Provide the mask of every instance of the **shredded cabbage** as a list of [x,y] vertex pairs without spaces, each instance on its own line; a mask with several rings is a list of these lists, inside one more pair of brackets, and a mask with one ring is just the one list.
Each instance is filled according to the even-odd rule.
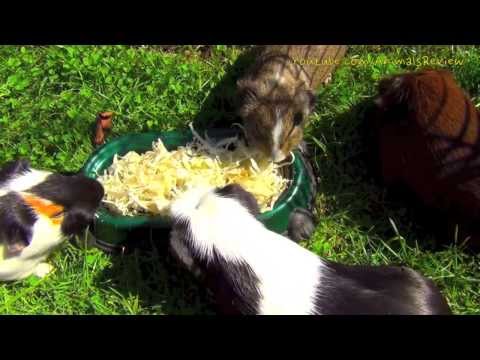
[[[239,184],[254,195],[258,202],[262,212],[272,209],[275,202],[291,181],[281,176],[280,167],[256,152],[251,151],[238,137],[224,139],[214,144],[211,139],[204,139],[190,126],[195,139],[185,146],[180,147],[173,151],[168,151],[160,139],[153,143],[153,149],[142,154],[131,151],[121,157],[115,155],[112,164],[99,179],[105,189],[104,204],[111,210],[120,214],[130,216],[144,213],[166,215],[171,202],[181,194],[195,186],[219,187],[234,183]],[[230,145],[235,145],[235,151],[227,150]]]
[[0,261],[4,260],[6,257],[6,245],[4,243],[0,243]]

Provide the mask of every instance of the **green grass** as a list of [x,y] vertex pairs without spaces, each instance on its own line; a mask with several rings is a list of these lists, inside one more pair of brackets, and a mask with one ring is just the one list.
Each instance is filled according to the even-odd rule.
[[[109,46],[105,47],[77,46],[20,47],[2,46],[0,52],[0,163],[23,156],[29,158],[34,166],[54,170],[78,170],[94,149],[91,143],[92,124],[98,111],[111,110],[116,112],[114,136],[131,131],[164,130],[183,127],[193,119],[204,120],[231,116],[229,108],[222,108],[222,102],[211,101],[212,94],[223,93],[222,84],[231,72],[230,67],[242,52],[238,47],[215,46],[205,53],[205,47],[179,46],[174,48]],[[365,151],[359,133],[363,102],[374,94],[376,82],[383,76],[407,69],[414,69],[421,66],[398,63],[398,59],[406,59],[411,56],[461,59],[464,64],[448,66],[476,103],[480,103],[480,47],[417,46],[355,46],[349,51],[346,62],[338,69],[331,84],[320,91],[318,105],[306,137],[316,145],[316,161],[321,173],[320,191],[317,201],[320,222],[312,239],[304,245],[323,256],[351,264],[377,264],[404,263],[434,279],[446,295],[456,314],[480,314],[480,257],[467,254],[454,245],[435,252],[428,250],[434,238],[415,218],[405,204],[387,198],[384,190],[375,184],[366,170],[363,157]],[[80,246],[88,239],[79,239],[77,245],[67,244],[51,256],[56,272],[42,280],[32,277],[24,281],[0,285],[0,314],[212,314],[209,296],[200,285],[155,247],[123,256],[109,256],[96,249]]]

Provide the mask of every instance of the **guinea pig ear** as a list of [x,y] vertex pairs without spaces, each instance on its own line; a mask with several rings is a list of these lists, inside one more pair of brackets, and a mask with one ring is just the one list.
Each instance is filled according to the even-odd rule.
[[390,106],[405,106],[406,109],[411,110],[415,110],[415,101],[414,101],[417,84],[417,80],[415,76],[401,75],[389,79],[385,79],[380,82],[378,88],[379,96],[375,99],[375,103],[382,108],[386,108]]
[[79,235],[84,230],[90,225],[93,220],[93,214],[84,210],[80,209],[71,209],[66,212],[61,226],[62,233],[67,236]]
[[0,184],[5,181],[9,180],[10,179],[16,175],[27,171],[31,168],[30,165],[29,161],[25,159],[18,159],[20,160],[11,161],[6,163],[0,170]]
[[247,116],[255,107],[258,103],[259,99],[259,91],[258,84],[254,81],[247,79],[241,79],[237,81],[237,97],[239,112],[239,116],[243,117]]

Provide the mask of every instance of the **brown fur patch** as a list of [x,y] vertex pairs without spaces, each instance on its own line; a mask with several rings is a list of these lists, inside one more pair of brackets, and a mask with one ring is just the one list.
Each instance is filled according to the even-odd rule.
[[427,70],[398,76],[382,81],[379,87],[381,103],[376,124],[383,178],[387,184],[404,184],[414,191],[424,204],[447,212],[455,218],[467,222],[477,222],[480,214],[480,118],[474,105],[448,71]]

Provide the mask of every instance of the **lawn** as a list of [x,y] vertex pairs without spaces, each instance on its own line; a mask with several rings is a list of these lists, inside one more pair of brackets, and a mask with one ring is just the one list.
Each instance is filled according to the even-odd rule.
[[[222,46],[135,47],[119,46],[63,46],[29,47],[1,46],[0,54],[0,163],[20,157],[27,157],[34,166],[54,170],[79,170],[94,149],[91,141],[92,127],[97,111],[110,110],[116,112],[114,136],[129,132],[181,128],[194,119],[203,124],[232,116],[231,107],[215,94],[229,95],[229,85],[241,69],[235,63],[242,51],[242,47]],[[420,68],[427,59],[454,59],[456,63],[438,65],[451,69],[461,84],[472,96],[476,104],[480,104],[480,47],[428,46],[355,46],[350,49],[346,60],[335,74],[333,81],[319,92],[318,105],[307,130],[307,138],[315,147],[315,162],[320,170],[321,182],[317,202],[319,221],[315,234],[304,246],[325,257],[351,264],[378,264],[403,263],[432,278],[443,290],[455,314],[480,314],[480,256],[467,255],[458,245],[432,250],[433,236],[416,218],[406,203],[388,198],[385,190],[374,182],[365,165],[365,149],[359,130],[365,101],[374,94],[377,81],[384,76],[408,69]],[[165,238],[140,239],[159,246],[147,246],[122,256],[112,256],[84,245],[89,241],[86,236],[57,250],[50,259],[57,270],[45,279],[29,278],[24,281],[0,285],[0,314],[213,314],[209,295],[192,277],[177,266],[165,253]]]

